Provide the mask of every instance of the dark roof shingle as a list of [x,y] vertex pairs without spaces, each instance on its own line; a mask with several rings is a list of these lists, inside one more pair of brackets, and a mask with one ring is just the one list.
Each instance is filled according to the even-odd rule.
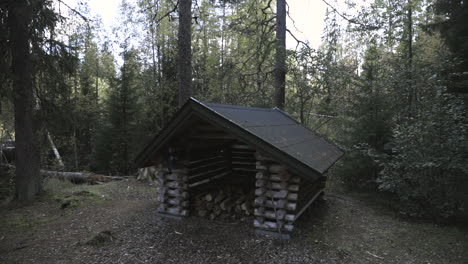
[[341,157],[343,153],[340,149],[319,135],[295,120],[284,112],[276,108],[272,109],[237,106],[198,102],[212,111],[244,129],[254,135],[305,164],[320,173],[323,173]]

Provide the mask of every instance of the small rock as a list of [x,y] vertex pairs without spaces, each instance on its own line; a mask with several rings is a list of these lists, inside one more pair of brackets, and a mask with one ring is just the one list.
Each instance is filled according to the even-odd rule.
[[115,238],[111,231],[105,230],[106,231],[102,231],[93,237],[93,238],[86,242],[87,245],[98,246],[102,246],[108,243],[113,241]]

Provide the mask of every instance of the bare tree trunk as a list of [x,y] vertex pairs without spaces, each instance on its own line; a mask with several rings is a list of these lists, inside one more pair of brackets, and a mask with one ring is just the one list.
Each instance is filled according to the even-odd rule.
[[190,97],[192,93],[192,75],[191,58],[192,60],[191,45],[191,0],[179,0],[179,6],[178,10],[179,14],[179,21],[178,44],[178,74],[179,96],[179,107],[181,107]]
[[407,38],[408,44],[407,42],[408,48],[407,68],[408,80],[408,103],[409,107],[408,108],[409,112],[408,117],[412,117],[414,113],[413,113],[415,108],[414,107],[416,99],[414,88],[412,82],[412,65],[413,55],[412,44],[413,32],[412,9],[412,4],[411,0],[408,0],[408,9],[407,13],[408,25],[407,31],[408,29],[408,40]]
[[12,55],[12,62],[14,94],[15,129],[16,159],[16,193],[18,200],[23,201],[33,200],[36,194],[41,191],[42,178],[40,176],[39,171],[40,165],[38,140],[34,128],[34,109],[35,103],[32,84],[32,65],[30,51],[30,26],[32,18],[32,4],[27,4],[32,1],[20,0],[15,1],[10,1],[9,14],[9,24]]
[[277,0],[276,31],[276,54],[275,77],[275,90],[274,103],[278,108],[283,109],[285,105],[285,82],[286,68],[285,64],[286,58],[286,4],[285,0]]
[[55,156],[60,167],[60,169],[64,169],[64,164],[61,157],[59,152],[51,136],[50,132],[46,129],[46,131],[47,137],[52,149]]

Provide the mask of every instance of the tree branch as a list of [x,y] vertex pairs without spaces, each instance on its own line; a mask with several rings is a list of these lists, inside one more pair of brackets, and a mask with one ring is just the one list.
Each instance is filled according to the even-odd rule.
[[78,11],[75,9],[71,7],[67,4],[61,0],[58,0],[58,2],[62,4],[72,11],[74,13],[81,17],[85,22],[89,22],[89,19],[82,14]]
[[[160,18],[157,20],[156,21],[157,24],[159,24],[164,18],[169,16],[171,14],[177,11],[179,3],[179,1],[177,1],[173,9],[172,9],[165,14]],[[154,18],[155,19],[156,19],[157,13],[156,11]]]
[[373,25],[367,25],[360,22],[353,18],[349,18],[340,12],[333,6],[325,0],[322,0],[324,3],[332,9],[332,11],[339,15],[340,17],[352,24],[354,24],[362,26],[366,29],[371,30],[375,30],[380,28],[380,27]]

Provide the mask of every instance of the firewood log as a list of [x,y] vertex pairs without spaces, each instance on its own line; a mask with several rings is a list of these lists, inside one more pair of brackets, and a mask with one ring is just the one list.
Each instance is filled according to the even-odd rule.
[[235,207],[235,200],[230,198],[228,198],[226,199],[220,203],[220,208],[225,211],[230,210],[234,205]]
[[224,200],[225,196],[223,190],[221,190],[216,196],[214,200],[214,203],[217,204]]
[[204,200],[209,202],[213,200],[213,195],[209,193],[204,196]]
[[198,216],[202,217],[206,217],[208,215],[208,211],[203,209],[198,209],[197,212],[198,212]]

